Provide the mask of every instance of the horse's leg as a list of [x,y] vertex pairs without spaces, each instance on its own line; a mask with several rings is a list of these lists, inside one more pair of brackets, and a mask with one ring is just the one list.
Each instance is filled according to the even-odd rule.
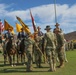
[[21,63],[24,64],[24,54],[22,52],[21,57]]
[[25,54],[23,53],[22,57],[23,55],[23,65],[25,65]]
[[13,56],[13,64],[15,67],[15,53]]
[[19,62],[19,54],[17,52],[17,65]]
[[21,62],[23,65],[23,54],[21,52]]
[[4,54],[4,65],[6,65],[7,59],[7,54]]
[[13,66],[12,62],[12,58],[10,54],[8,54],[9,59],[9,63],[12,67]]

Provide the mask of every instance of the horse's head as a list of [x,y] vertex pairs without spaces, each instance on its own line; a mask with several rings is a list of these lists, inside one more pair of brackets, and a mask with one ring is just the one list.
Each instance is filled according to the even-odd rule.
[[9,39],[7,43],[6,49],[7,51],[7,53],[11,54],[15,54],[16,52],[16,43],[14,39]]
[[16,40],[13,38],[9,39],[10,48],[11,46],[12,48],[18,46],[16,44]]

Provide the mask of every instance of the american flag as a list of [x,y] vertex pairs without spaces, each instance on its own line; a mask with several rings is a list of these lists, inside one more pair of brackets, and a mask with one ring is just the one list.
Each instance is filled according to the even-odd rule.
[[1,20],[0,21],[0,32],[3,32],[4,28],[4,26]]

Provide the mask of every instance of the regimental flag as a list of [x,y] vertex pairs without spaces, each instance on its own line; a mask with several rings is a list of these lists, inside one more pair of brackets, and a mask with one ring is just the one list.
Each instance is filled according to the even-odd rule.
[[17,32],[21,32],[21,30],[22,26],[20,24],[16,23],[16,30]]
[[31,18],[34,31],[35,32],[37,32],[37,29],[35,21],[33,16],[32,15],[31,10],[30,13]]
[[12,30],[11,33],[14,34],[15,34],[14,30]]
[[4,28],[4,26],[0,18],[0,32],[3,32]]
[[5,19],[4,21],[4,29],[7,30],[10,28],[11,31],[15,30],[14,29]]
[[17,19],[20,23],[24,29],[26,33],[31,33],[29,28],[21,19],[21,18],[16,16]]

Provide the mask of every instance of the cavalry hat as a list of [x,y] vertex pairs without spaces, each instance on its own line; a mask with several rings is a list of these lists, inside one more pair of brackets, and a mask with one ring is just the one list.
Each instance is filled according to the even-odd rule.
[[24,30],[22,27],[21,30]]
[[38,25],[37,29],[41,29]]
[[56,26],[59,26],[61,24],[56,23],[55,27]]
[[45,30],[50,29],[51,29],[49,25],[47,25],[45,29]]

